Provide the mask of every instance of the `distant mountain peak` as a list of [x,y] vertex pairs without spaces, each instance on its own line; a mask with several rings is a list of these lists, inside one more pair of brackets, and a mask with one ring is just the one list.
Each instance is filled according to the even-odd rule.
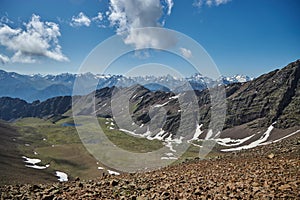
[[247,82],[252,80],[254,79],[249,77],[249,76],[238,74],[235,75],[230,77],[223,76],[222,75],[220,79],[224,82],[223,83],[227,85],[227,84],[234,83],[238,83],[236,82],[242,83]]
[[[145,76],[127,77],[121,75],[99,74],[94,74],[90,72],[77,74],[65,73],[54,75],[49,74],[47,75],[36,74],[28,75],[23,75],[13,72],[6,72],[0,69],[0,85],[2,86],[0,89],[0,97],[2,96],[15,97],[23,99],[30,102],[37,100],[44,100],[53,97],[62,95],[65,96],[72,95],[73,86],[76,79],[79,79],[80,83],[83,87],[82,91],[75,94],[87,94],[93,90],[108,87],[118,86],[127,87],[131,86],[135,84],[145,85],[149,90],[154,91],[160,90],[163,91],[169,91],[180,92],[186,89],[202,90],[206,88],[208,84],[212,84],[214,81],[209,78],[204,76],[200,73],[196,73],[188,78],[180,78],[170,75],[158,76],[149,75]],[[245,82],[251,80],[248,76],[242,75],[237,75],[230,77],[221,77],[224,84],[229,84],[237,82]],[[52,89],[55,87],[50,87],[51,85],[55,85],[56,90]],[[187,85],[188,82],[190,86]]]

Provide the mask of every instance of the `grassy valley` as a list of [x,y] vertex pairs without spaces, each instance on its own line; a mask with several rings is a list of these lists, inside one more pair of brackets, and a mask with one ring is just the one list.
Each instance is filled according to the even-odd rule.
[[[59,120],[54,123],[51,119],[47,120],[38,118],[25,118],[9,124],[18,134],[15,139],[15,143],[18,154],[18,157],[20,168],[24,168],[24,172],[26,169],[26,176],[30,177],[34,173],[44,171],[49,172],[48,174],[54,177],[55,171],[62,171],[68,174],[71,179],[78,176],[83,179],[90,179],[101,176],[104,173],[108,173],[104,170],[99,170],[98,167],[107,168],[100,164],[86,149],[82,143],[76,130],[76,127],[68,126],[63,125],[75,123],[72,118],[67,117]],[[119,147],[132,152],[147,152],[161,148],[163,145],[161,141],[155,140],[150,141],[144,138],[139,138],[131,136],[115,129],[109,129],[106,123],[107,119],[103,118],[99,118],[98,121],[109,140]],[[22,156],[25,156],[29,158],[37,158],[41,160],[40,166],[50,165],[49,168],[41,170],[27,168],[22,160]],[[89,124],[85,124],[86,128],[89,129]],[[48,179],[52,181],[56,179],[50,178]],[[3,170],[4,173],[9,170]],[[41,182],[38,179],[34,181]],[[7,183],[8,179],[3,182]],[[29,179],[25,179],[30,183]]]
[[[13,142],[16,154],[16,159],[19,166],[15,171],[16,174],[22,172],[25,178],[21,182],[27,183],[42,182],[56,182],[55,171],[61,171],[68,174],[71,180],[77,177],[87,180],[102,176],[103,174],[107,174],[106,167],[99,162],[90,154],[81,141],[75,127],[71,125],[75,123],[71,117],[66,117],[53,122],[53,119],[28,118],[24,118],[8,125],[17,133]],[[115,145],[122,149],[132,152],[142,153],[154,151],[163,147],[162,141],[156,140],[149,140],[145,138],[131,136],[117,129],[116,124],[112,123],[112,119],[108,118],[98,118],[98,122],[108,139]],[[199,153],[199,147],[191,145],[187,151],[177,160],[173,163],[176,164],[197,157]],[[31,158],[36,158],[41,160],[39,166],[51,165],[46,169],[39,170],[26,167],[22,155]],[[13,180],[3,175],[8,173],[10,169],[4,169],[2,176],[2,184],[13,183]],[[93,124],[85,123],[82,128],[89,130],[93,130]],[[44,174],[46,177],[32,176],[34,174]],[[202,142],[194,142],[200,146]],[[213,151],[210,156],[215,156]],[[104,168],[102,171],[97,167]],[[8,150],[10,153],[12,150]]]

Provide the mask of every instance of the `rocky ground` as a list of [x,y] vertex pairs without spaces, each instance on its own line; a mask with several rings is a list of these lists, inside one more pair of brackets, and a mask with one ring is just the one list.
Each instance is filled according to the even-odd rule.
[[1,199],[300,199],[300,134],[276,143],[247,150],[225,154],[217,158],[206,160],[191,160],[175,166],[172,166],[151,172],[131,174],[123,174],[119,176],[115,176],[111,175],[93,180],[85,181],[79,179],[63,183],[47,184],[4,186],[0,186]]

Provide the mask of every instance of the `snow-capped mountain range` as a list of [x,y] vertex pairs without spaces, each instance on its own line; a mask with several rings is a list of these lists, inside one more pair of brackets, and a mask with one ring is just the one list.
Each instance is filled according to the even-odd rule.
[[[243,75],[237,75],[230,77],[221,76],[219,80],[215,81],[200,74],[196,74],[187,78],[179,78],[168,75],[159,77],[153,76],[147,76],[127,77],[120,75],[102,75],[89,73],[79,74],[75,74],[65,73],[57,75],[42,75],[38,74],[30,75],[23,75],[13,72],[7,72],[0,69],[0,97],[6,96],[9,97],[20,98],[30,102],[37,100],[43,100],[57,96],[76,95],[80,94],[81,95],[89,93],[96,89],[100,89],[106,87],[118,86],[121,87],[126,87],[138,84],[142,85],[152,91],[158,91],[156,90],[179,92],[192,89],[197,90],[202,90],[208,87],[207,85],[218,83],[218,84],[223,83],[226,85],[233,83],[251,81],[250,77]],[[81,85],[82,91],[73,91],[74,82]]]

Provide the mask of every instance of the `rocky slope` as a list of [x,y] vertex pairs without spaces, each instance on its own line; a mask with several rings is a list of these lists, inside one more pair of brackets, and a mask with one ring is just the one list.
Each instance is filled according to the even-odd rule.
[[253,81],[243,84],[232,95],[228,96],[228,111],[227,126],[233,126],[252,121],[256,119],[263,118],[259,121],[259,125],[270,124],[277,121],[277,127],[285,128],[289,126],[300,125],[300,108],[299,103],[300,81],[300,61],[298,60],[282,69],[273,71],[258,78]]
[[299,171],[300,161],[300,136],[298,135],[273,144],[259,147],[251,150],[247,150],[235,153],[226,154],[218,158],[207,160],[191,160],[179,165],[171,166],[150,172],[130,174],[123,174],[119,176],[108,175],[94,180],[85,181],[77,179],[66,183],[7,186],[0,187],[1,199],[300,199],[300,175]]

